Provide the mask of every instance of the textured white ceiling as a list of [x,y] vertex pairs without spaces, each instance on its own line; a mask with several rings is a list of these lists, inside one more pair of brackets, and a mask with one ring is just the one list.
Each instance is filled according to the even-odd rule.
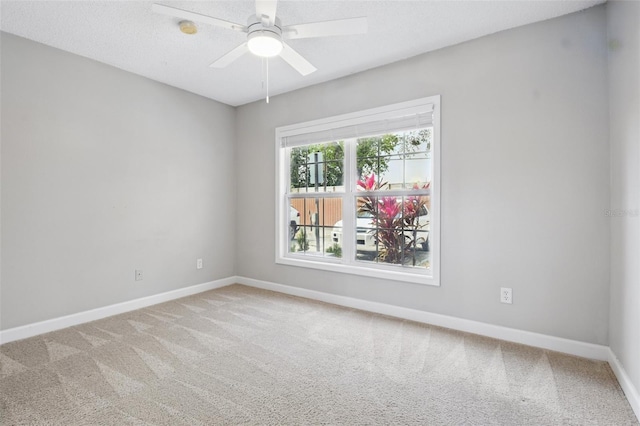
[[[230,105],[237,106],[263,98],[266,94],[262,84],[261,59],[248,54],[224,69],[208,68],[211,62],[243,42],[246,36],[242,33],[202,24],[197,35],[186,35],[180,32],[177,25],[178,20],[151,12],[153,1],[16,1],[2,0],[0,4],[1,30],[105,63]],[[435,1],[431,0],[415,1],[314,1],[279,1],[277,15],[284,25],[363,16],[368,17],[368,34],[324,38],[291,40],[289,44],[319,69],[304,78],[279,58],[269,60],[269,92],[274,95],[336,78],[507,29],[581,10],[607,1],[603,0]],[[244,24],[255,9],[253,1],[183,1],[157,0],[156,2]]]

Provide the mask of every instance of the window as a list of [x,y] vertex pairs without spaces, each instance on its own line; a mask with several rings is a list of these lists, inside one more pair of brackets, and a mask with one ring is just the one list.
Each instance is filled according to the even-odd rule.
[[282,127],[276,129],[277,190],[276,215],[276,262],[286,264],[439,286],[439,95],[379,108]]

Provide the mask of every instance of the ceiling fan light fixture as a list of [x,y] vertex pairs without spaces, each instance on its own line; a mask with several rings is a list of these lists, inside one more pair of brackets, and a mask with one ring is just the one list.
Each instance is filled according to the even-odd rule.
[[270,31],[256,31],[248,35],[247,45],[250,52],[257,56],[264,57],[273,57],[279,55],[283,48],[283,44],[279,35]]

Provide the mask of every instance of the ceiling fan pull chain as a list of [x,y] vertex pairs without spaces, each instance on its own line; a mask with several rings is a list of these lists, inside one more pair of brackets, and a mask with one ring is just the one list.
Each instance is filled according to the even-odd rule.
[[261,89],[265,90],[265,59],[263,58],[261,58]]
[[267,91],[266,92],[266,103],[269,103],[269,86],[268,77],[269,79],[268,70],[268,58],[263,57],[262,59],[261,57],[261,69],[262,85],[262,89]]

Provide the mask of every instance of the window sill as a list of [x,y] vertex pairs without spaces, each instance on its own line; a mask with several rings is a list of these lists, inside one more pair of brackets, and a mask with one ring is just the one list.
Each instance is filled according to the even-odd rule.
[[292,256],[283,257],[279,256],[275,259],[277,264],[315,269],[381,279],[398,281],[415,284],[435,286],[439,286],[440,282],[425,270],[425,273],[396,271],[379,266],[366,265],[366,266],[349,265],[328,261],[314,261]]

